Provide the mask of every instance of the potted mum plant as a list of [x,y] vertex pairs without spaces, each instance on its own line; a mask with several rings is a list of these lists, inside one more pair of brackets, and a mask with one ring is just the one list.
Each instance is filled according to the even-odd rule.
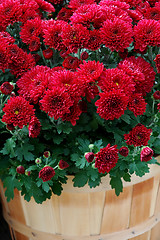
[[115,198],[123,193],[123,182],[131,182],[132,175],[142,177],[149,173],[151,164],[160,168],[156,157],[160,154],[160,43],[160,1],[88,0],[49,0],[3,0],[0,4],[0,112],[1,119],[0,124],[0,178],[5,189],[5,195],[8,201],[14,198],[14,190],[18,189],[25,200],[29,202],[34,201],[41,204],[54,195],[63,195],[63,188],[72,175],[72,184],[76,189],[88,185],[92,190],[100,185],[105,176],[109,177],[109,185],[115,192]]

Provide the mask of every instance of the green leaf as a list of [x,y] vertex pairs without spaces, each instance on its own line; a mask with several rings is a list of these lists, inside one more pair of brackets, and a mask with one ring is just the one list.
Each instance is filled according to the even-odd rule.
[[63,121],[61,124],[57,125],[57,131],[59,134],[63,132],[64,133],[68,134],[71,133],[72,129],[72,127],[71,123],[66,123],[68,122],[63,123]]
[[102,179],[98,178],[95,180],[89,179],[88,184],[90,187],[90,188],[94,188],[100,185],[101,181],[101,180]]
[[110,186],[111,184],[112,189],[115,189],[115,192],[118,197],[120,193],[121,192],[123,191],[123,185],[121,179],[121,178],[116,177],[112,177],[110,181]]
[[34,160],[34,155],[29,151],[33,151],[34,150],[34,146],[28,143],[28,141],[24,141],[26,142],[22,145],[20,146],[22,147],[17,147],[16,151],[17,157],[17,159],[20,161],[24,160],[23,159],[27,161],[31,161]]
[[63,135],[56,135],[53,137],[53,141],[55,144],[59,144],[63,141],[64,137]]
[[79,156],[79,155],[75,153],[76,154],[72,154],[71,156],[71,160],[75,162],[75,164],[78,168],[83,169],[84,167],[88,167],[89,165],[89,164],[85,158],[84,156]]
[[11,158],[17,157],[16,156],[14,149],[16,145],[15,141],[11,138],[9,139],[7,139],[6,143],[5,143],[3,148],[0,152],[1,153],[4,155],[9,155],[10,159]]
[[135,172],[136,175],[140,177],[141,177],[147,173],[149,172],[149,168],[146,162],[142,162],[140,161],[137,163],[133,162],[130,164],[129,165],[129,173],[132,174]]
[[62,189],[63,191],[62,184],[59,182],[55,182],[54,181],[53,186],[51,186],[53,193],[59,196],[61,195]]
[[86,184],[88,180],[88,175],[87,177],[86,171],[82,171],[78,173],[77,173],[73,179],[74,184],[72,185],[75,187],[82,187]]
[[78,147],[81,152],[84,153],[89,151],[89,147],[90,141],[87,139],[78,138],[76,139],[79,144]]
[[42,187],[43,190],[48,193],[50,189],[50,187],[48,183],[47,182],[43,182]]
[[131,120],[130,116],[126,114],[123,114],[121,117],[122,120],[128,124],[130,124],[130,120]]
[[91,180],[95,181],[99,176],[98,169],[96,168],[97,169],[90,167],[91,168],[87,169],[87,176],[90,177]]
[[131,175],[128,173],[126,173],[123,177],[123,179],[127,182],[131,182]]
[[21,190],[21,183],[14,177],[9,176],[7,177],[6,177],[3,183],[4,184],[4,188],[6,188],[5,195],[7,197],[7,201],[9,201],[14,198],[14,189],[17,188],[19,190]]

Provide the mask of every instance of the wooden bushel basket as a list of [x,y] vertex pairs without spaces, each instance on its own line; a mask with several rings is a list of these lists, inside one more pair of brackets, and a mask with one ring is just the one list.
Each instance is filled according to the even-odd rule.
[[46,201],[42,204],[36,204],[33,199],[29,202],[25,201],[18,191],[15,191],[15,195],[14,199],[7,203],[4,194],[4,190],[2,184],[0,184],[1,198],[3,209],[3,215],[6,221],[8,222],[13,240],[160,240],[160,167],[151,164],[150,173],[141,178],[134,176],[133,175],[131,183],[124,183],[124,190],[119,197],[115,196],[114,190],[110,190],[108,176],[103,178],[102,183],[99,187],[92,189],[88,187],[80,188],[74,188],[72,185],[72,179],[69,178],[68,182],[64,187],[64,191],[60,197],[53,195],[51,199]]

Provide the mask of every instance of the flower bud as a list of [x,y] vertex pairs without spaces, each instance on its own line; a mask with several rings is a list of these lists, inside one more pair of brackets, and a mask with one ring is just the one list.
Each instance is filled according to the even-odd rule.
[[38,157],[35,161],[36,164],[41,164],[42,160],[39,158]]
[[95,164],[94,162],[92,165],[92,168],[96,169]]
[[45,158],[49,158],[50,156],[50,152],[49,151],[45,151],[43,154],[44,159]]
[[69,164],[65,161],[62,159],[59,161],[58,168],[61,170],[69,167]]
[[89,144],[89,149],[92,150],[93,150],[94,146],[94,144]]
[[26,176],[30,176],[31,172],[32,171],[25,170],[25,174]]
[[53,55],[53,50],[50,48],[43,50],[43,55],[45,58],[46,59],[51,59]]
[[124,146],[119,149],[119,154],[125,157],[127,157],[129,153],[129,149],[126,147]]
[[19,165],[16,169],[17,173],[21,174],[25,174],[25,168],[21,165]]
[[160,98],[160,91],[156,90],[158,91],[154,92],[153,97],[155,98],[153,99],[159,100]]
[[87,52],[85,51],[83,52],[82,52],[80,57],[81,57],[82,60],[86,60],[89,56]]
[[94,159],[94,153],[92,152],[87,152],[89,153],[85,153],[85,157],[88,163],[89,161],[89,163],[92,162]]
[[11,123],[12,124],[7,124],[6,127],[9,131],[13,131],[15,128],[13,124]]
[[154,152],[151,148],[147,147],[146,147],[142,149],[140,156],[141,161],[143,162],[143,161],[147,162],[147,161],[151,160],[154,153]]
[[3,93],[1,94],[10,95],[14,87],[11,83],[7,82],[4,82],[0,87],[0,91]]

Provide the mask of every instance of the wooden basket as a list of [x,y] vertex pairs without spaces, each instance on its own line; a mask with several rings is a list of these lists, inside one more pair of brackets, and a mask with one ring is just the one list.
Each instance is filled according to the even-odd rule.
[[115,196],[114,190],[110,189],[108,176],[103,178],[102,184],[93,190],[88,187],[80,188],[74,188],[72,185],[72,180],[70,177],[68,182],[64,187],[64,191],[60,197],[53,195],[51,199],[46,201],[42,204],[36,204],[33,199],[27,203],[16,189],[14,199],[7,203],[4,194],[4,190],[2,184],[0,185],[1,197],[4,218],[8,222],[13,240],[160,240],[160,171],[160,167],[153,165],[151,167],[150,173],[141,178],[134,176],[133,175],[131,183],[124,183],[124,191],[119,197]]

